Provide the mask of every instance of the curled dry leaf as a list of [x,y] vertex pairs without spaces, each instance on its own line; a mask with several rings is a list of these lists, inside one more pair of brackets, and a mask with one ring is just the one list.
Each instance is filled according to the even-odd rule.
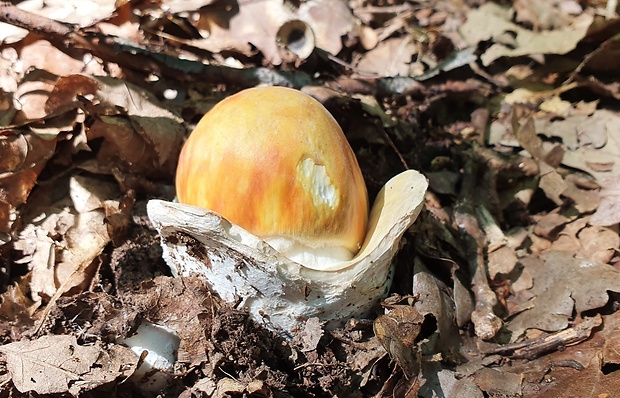
[[[259,50],[270,63],[278,65],[285,61],[290,61],[277,45],[282,38],[281,30],[286,29],[286,25],[294,20],[301,23],[295,34],[303,34],[303,39],[291,47],[298,47],[300,51],[290,48],[300,59],[306,59],[314,49],[314,45],[332,54],[337,54],[342,48],[342,37],[355,29],[355,20],[346,2],[340,0],[327,2],[320,0],[302,2],[297,10],[278,0],[266,0],[257,2],[244,2],[220,1],[200,12],[200,19],[196,22],[196,26],[204,39],[189,41],[192,45],[217,53],[227,50],[235,50],[247,56],[255,55],[255,50],[252,46]],[[285,43],[289,44],[288,37]]]
[[410,72],[412,57],[417,51],[416,46],[408,35],[404,37],[388,39],[380,43],[372,50],[363,55],[357,66],[360,74],[375,74],[379,76],[409,76]]
[[63,76],[78,73],[82,73],[96,75],[106,75],[103,65],[89,57],[86,56],[82,59],[76,59],[66,54],[46,40],[37,40],[24,46],[20,53],[21,68],[26,71],[32,68],[43,70],[58,76]]
[[436,347],[443,355],[445,360],[455,363],[459,362],[459,332],[455,322],[455,306],[450,296],[448,287],[436,277],[432,275],[418,257],[414,261],[413,291],[419,296],[414,305],[415,309],[423,316],[430,314],[436,319],[438,337]]
[[585,36],[593,20],[591,15],[584,13],[575,18],[572,25],[557,29],[538,32],[528,30],[512,22],[513,10],[493,3],[485,3],[480,7],[469,12],[467,16],[467,21],[460,27],[460,33],[470,45],[476,45],[482,41],[493,39],[494,44],[481,55],[481,60],[486,67],[497,59],[504,56],[513,57],[541,54],[564,54],[574,49]]
[[[20,262],[28,265],[32,271],[31,284],[31,293],[35,299],[50,298],[60,289],[62,294],[73,288],[86,289],[90,283],[98,265],[96,260],[111,239],[110,231],[106,222],[106,207],[115,206],[109,199],[116,199],[119,195],[116,185],[93,178],[75,175],[68,180],[60,180],[55,187],[55,191],[42,191],[34,198],[33,203],[24,217],[24,228],[18,232],[15,248],[22,252],[23,257]],[[49,195],[62,195],[63,190],[66,196],[55,203],[48,203]]]
[[13,220],[12,215],[16,207],[24,203],[35,185],[39,174],[48,160],[54,153],[56,146],[56,140],[45,140],[40,138],[35,134],[24,131],[0,132],[0,245],[10,239],[8,235]]
[[280,27],[276,35],[276,42],[280,55],[285,62],[294,62],[307,59],[311,55],[315,48],[315,39],[314,34],[309,26],[304,22],[300,20],[289,20]]
[[35,69],[30,71],[22,78],[14,95],[14,102],[18,111],[12,123],[17,125],[44,118],[49,114],[45,108],[45,104],[53,90],[57,76],[43,70]]
[[1,346],[0,350],[6,357],[6,365],[14,385],[22,393],[32,392],[38,394],[70,394],[77,397],[82,393],[114,381],[119,377],[126,377],[132,374],[138,359],[128,348],[113,344],[105,346],[100,343],[89,346],[79,345],[75,336],[61,335],[40,336],[37,340],[16,342]]
[[313,30],[316,40],[316,46],[334,55],[338,54],[342,48],[342,37],[353,31],[356,25],[356,21],[346,1],[340,0],[309,0],[301,3],[298,12],[299,18],[308,24]]
[[184,128],[180,117],[165,107],[154,95],[139,87],[119,79],[107,77],[95,77],[83,75],[69,75],[59,79],[45,105],[47,112],[52,113],[79,107],[85,108],[90,115],[96,118],[86,133],[88,141],[104,137],[104,141],[98,153],[98,161],[110,169],[120,166],[133,172],[148,176],[169,175],[173,173],[184,135]]
[[421,353],[416,344],[416,340],[421,330],[422,324],[424,320],[424,316],[413,307],[405,305],[395,305],[387,314],[379,316],[375,321],[373,325],[375,335],[392,358],[395,358],[401,368],[408,379],[414,379],[419,373],[421,369]]
[[230,1],[220,2],[213,7],[203,10],[200,14],[200,19],[196,22],[196,26],[204,38],[200,40],[194,40],[190,42],[197,47],[217,53],[226,50],[235,50],[247,56],[254,55],[255,51],[252,46],[256,47],[271,64],[278,65],[282,63],[276,40],[277,32],[287,21],[299,19],[293,12],[280,1],[276,0],[268,0],[256,2],[244,2],[240,4]]

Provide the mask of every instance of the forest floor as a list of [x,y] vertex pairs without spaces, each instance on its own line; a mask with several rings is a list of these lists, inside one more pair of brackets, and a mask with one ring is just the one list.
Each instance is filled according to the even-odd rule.
[[[359,0],[341,1],[124,0],[110,1],[80,0],[45,1],[0,2],[0,102],[0,397],[52,396],[311,397],[615,397],[620,389],[620,103],[618,56],[620,20],[616,1],[554,0],[535,2]],[[247,309],[221,300],[199,276],[173,278],[146,208],[149,199],[175,199],[174,176],[181,146],[200,118],[221,100],[241,90],[263,84],[297,88],[319,100],[339,122],[360,164],[371,203],[388,180],[407,169],[419,170],[430,182],[421,214],[402,239],[389,298],[366,319],[351,319],[331,331],[312,321],[289,340],[250,319]],[[125,340],[146,324],[164,325],[179,336],[178,361],[163,375],[166,387],[152,391],[136,371],[145,358],[126,347]]]

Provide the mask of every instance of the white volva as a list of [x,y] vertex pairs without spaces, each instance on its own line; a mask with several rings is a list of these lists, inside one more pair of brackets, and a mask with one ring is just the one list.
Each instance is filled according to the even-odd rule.
[[[241,301],[255,321],[286,336],[306,320],[313,317],[329,322],[328,327],[334,326],[351,318],[365,315],[388,291],[391,279],[393,258],[399,248],[399,242],[403,234],[414,222],[423,206],[427,182],[424,176],[410,169],[394,177],[385,185],[377,197],[370,215],[367,235],[359,253],[352,259],[312,265],[303,265],[303,247],[298,254],[285,256],[277,249],[278,243],[268,242],[230,222],[217,213],[203,208],[151,199],[147,208],[149,216],[161,236],[164,257],[174,275],[201,275],[211,288],[224,299],[231,302]],[[320,199],[330,203],[329,179],[312,160],[299,166],[323,187],[316,191]],[[179,235],[189,236],[195,240],[177,239]],[[280,246],[288,246],[291,242],[285,242]]]

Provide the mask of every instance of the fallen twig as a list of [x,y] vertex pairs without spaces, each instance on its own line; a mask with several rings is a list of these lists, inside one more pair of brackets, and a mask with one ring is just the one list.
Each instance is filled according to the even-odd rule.
[[265,68],[255,68],[239,69],[218,65],[209,65],[198,61],[186,60],[162,53],[117,37],[102,34],[92,28],[86,29],[81,29],[75,25],[60,22],[24,11],[13,5],[5,2],[0,2],[0,21],[23,28],[31,32],[41,34],[60,49],[70,54],[79,51],[89,52],[107,62],[112,62],[133,70],[168,76],[178,79],[188,79],[216,84],[223,83],[243,87],[251,87],[260,84],[276,85],[300,88],[311,83],[312,79],[308,74],[301,72],[278,71]]
[[494,337],[501,328],[503,324],[502,320],[494,313],[494,308],[498,302],[497,297],[489,285],[487,276],[488,272],[485,254],[488,244],[488,240],[478,222],[472,202],[475,197],[476,179],[478,168],[473,160],[469,158],[466,163],[462,187],[459,198],[454,211],[456,223],[461,231],[465,236],[467,247],[467,256],[470,269],[473,273],[472,282],[472,289],[475,299],[475,309],[471,316],[476,335],[485,340]]
[[499,346],[481,351],[484,355],[495,354],[506,354],[514,358],[534,359],[547,352],[553,351],[582,341],[586,339],[591,335],[592,329],[601,325],[602,321],[600,314],[595,315],[597,316],[584,318],[583,322],[573,327],[545,336],[530,340],[509,344]]

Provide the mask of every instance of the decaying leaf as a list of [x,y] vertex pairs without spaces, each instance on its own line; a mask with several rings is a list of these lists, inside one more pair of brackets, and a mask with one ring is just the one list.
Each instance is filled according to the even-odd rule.
[[578,236],[580,245],[575,257],[595,261],[602,263],[609,263],[613,257],[620,250],[620,237],[617,230],[609,228],[597,226],[589,226],[580,231]]
[[557,331],[566,328],[575,310],[579,315],[585,311],[602,307],[609,301],[609,292],[620,292],[620,272],[611,266],[588,259],[576,259],[570,252],[560,251],[549,251],[541,255],[540,259],[533,257],[524,258],[521,261],[533,278],[535,283],[530,291],[535,297],[533,307],[515,316],[506,326],[514,333],[514,337],[521,335],[525,330],[533,328],[548,331]]
[[[118,161],[122,162],[122,166],[135,172],[149,175],[172,174],[182,142],[184,131],[181,118],[161,104],[162,103],[149,92],[124,80],[107,77],[94,77],[82,75],[69,75],[59,79],[45,105],[48,112],[57,112],[62,109],[69,109],[81,106],[85,107],[96,119],[86,132],[88,140],[104,139],[104,143],[98,153],[98,160],[109,168],[118,167]],[[89,96],[93,96],[92,100],[87,100]]]
[[591,213],[598,209],[601,201],[599,193],[598,187],[588,187],[585,189],[581,183],[581,179],[574,174],[570,174],[564,178],[567,188],[563,191],[562,195],[572,201],[576,209],[582,214]]
[[413,307],[423,316],[430,314],[434,317],[437,324],[438,339],[435,345],[435,349],[442,353],[444,359],[455,363],[459,361],[458,329],[455,322],[455,313],[454,304],[450,296],[447,286],[429,272],[419,258],[415,258],[414,267],[413,290],[418,296]]
[[39,394],[70,394],[76,397],[81,393],[114,381],[119,377],[127,377],[132,373],[138,360],[137,356],[127,348],[117,345],[108,345],[98,344],[89,346],[79,345],[75,336],[61,335],[47,335],[32,341],[24,341],[11,343],[0,347],[0,351],[6,355],[6,364],[14,384],[21,393],[33,392]]
[[268,61],[275,65],[282,63],[276,41],[277,32],[286,21],[299,19],[292,11],[278,0],[269,0],[257,2],[245,2],[240,4],[230,1],[220,2],[215,6],[201,12],[200,19],[196,25],[204,39],[191,41],[193,45],[214,52],[220,52],[226,50],[235,50],[247,56],[253,55],[255,51],[252,46],[257,47]]
[[34,324],[33,317],[39,305],[39,303],[33,301],[27,294],[28,291],[27,286],[28,282],[26,277],[22,279],[21,283],[13,285],[7,287],[7,291],[0,295],[0,337],[11,335],[15,338],[20,338],[25,330]]
[[615,229],[605,227],[588,225],[588,217],[583,217],[575,220],[567,224],[560,230],[556,231],[557,237],[554,237],[549,249],[552,250],[573,252],[576,258],[586,259],[604,263],[609,263],[617,252],[620,244],[620,237]]
[[460,398],[464,397],[473,398],[483,398],[484,396],[481,390],[471,378],[458,378],[456,372],[446,369],[441,369],[437,366],[433,367],[423,367],[424,371],[425,382],[420,389],[419,393],[420,397],[427,398],[443,397],[446,398]]
[[341,50],[343,46],[342,37],[353,31],[356,26],[356,21],[346,1],[340,0],[310,0],[301,2],[298,12],[299,18],[307,23],[312,29],[314,33],[317,47],[318,47],[336,56]]
[[590,220],[590,223],[594,225],[609,226],[620,223],[620,178],[616,177],[610,177],[602,181],[604,186],[599,193],[600,199],[600,204]]
[[397,305],[386,314],[378,317],[375,321],[373,326],[375,334],[388,353],[397,361],[407,378],[412,379],[416,377],[420,371],[420,353],[415,341],[420,332],[424,317],[413,307],[405,305]]
[[[110,17],[116,8],[114,2],[103,0],[53,0],[49,1],[31,0],[27,0],[19,3],[20,9],[39,15],[46,16],[53,19],[65,22],[77,24],[81,26],[88,26],[96,22]],[[18,41],[27,36],[28,30],[9,25],[4,23],[0,23],[0,42],[13,43]]]
[[516,15],[516,20],[520,22],[529,23],[537,29],[550,29],[560,27],[569,23],[568,20],[570,15],[577,15],[584,11],[581,6],[575,1],[549,2],[530,2],[526,0],[516,0],[514,4]]
[[503,56],[513,57],[538,54],[564,54],[574,49],[579,41],[584,38],[593,20],[591,15],[584,13],[576,18],[572,25],[557,29],[538,32],[530,31],[510,21],[514,11],[491,2],[484,4],[477,9],[469,12],[466,23],[461,26],[460,31],[469,44],[475,45],[482,41],[492,39],[496,42],[480,57],[484,65],[489,65],[497,59]]
[[306,352],[316,350],[320,340],[324,336],[323,323],[317,317],[313,317],[306,321],[303,329],[296,337],[300,340],[299,342],[302,347],[302,352]]
[[576,115],[560,121],[554,121],[540,131],[548,135],[561,137],[566,144],[568,149],[561,160],[564,165],[584,171],[594,176],[599,184],[603,185],[603,181],[613,182],[605,179],[620,176],[620,164],[618,160],[620,156],[620,140],[615,133],[620,127],[620,118],[617,113],[601,109],[588,116]]
[[543,191],[547,197],[559,206],[563,204],[562,196],[568,187],[564,180],[558,171],[545,164],[541,164],[541,176],[539,186]]
[[616,337],[618,333],[618,313],[608,316],[604,316],[602,329],[594,333],[592,337],[580,344],[570,346],[534,360],[518,361],[513,362],[508,366],[503,366],[497,370],[503,373],[511,373],[523,380],[522,396],[533,396],[549,398],[558,396],[574,398],[589,397],[612,397],[620,387],[620,379],[617,374],[616,360],[612,353],[607,360],[609,353],[614,350]]
[[[29,213],[24,217],[25,225],[18,235],[14,246],[23,254],[21,262],[28,265],[32,271],[31,284],[31,293],[36,300],[53,297],[59,288],[64,293],[78,286],[82,290],[87,288],[95,273],[98,264],[96,260],[111,239],[106,220],[106,201],[117,198],[120,194],[115,184],[105,182],[91,177],[76,176],[65,180],[60,180],[57,185],[50,187],[48,191],[39,192]],[[60,195],[64,192],[67,196],[50,204],[48,194]]]
[[411,67],[412,57],[417,52],[417,48],[410,37],[405,37],[389,39],[378,44],[377,47],[365,54],[361,59],[357,66],[358,69],[361,74],[372,74],[380,76],[409,76]]
[[42,140],[38,135],[23,131],[14,131],[13,134],[0,135],[0,245],[8,240],[8,232],[13,221],[12,216],[14,209],[25,202],[36,183],[39,174],[48,160],[54,153],[56,146],[56,140]]
[[58,76],[64,76],[77,73],[83,73],[95,75],[107,75],[104,67],[90,56],[85,56],[81,59],[73,58],[54,46],[48,40],[37,40],[25,46],[21,52],[20,60],[25,71],[32,68],[46,71]]
[[240,394],[247,395],[252,394],[252,396],[263,398],[270,398],[272,395],[269,389],[262,381],[258,380],[253,381],[246,384],[230,378],[223,378],[218,383],[216,390],[213,395],[214,398],[223,398],[230,397],[230,394]]
[[473,377],[476,384],[481,390],[492,396],[504,396],[508,397],[513,396],[520,396],[522,388],[521,383],[522,383],[521,379],[518,375],[499,371],[493,368],[487,368],[485,367],[476,372]]

